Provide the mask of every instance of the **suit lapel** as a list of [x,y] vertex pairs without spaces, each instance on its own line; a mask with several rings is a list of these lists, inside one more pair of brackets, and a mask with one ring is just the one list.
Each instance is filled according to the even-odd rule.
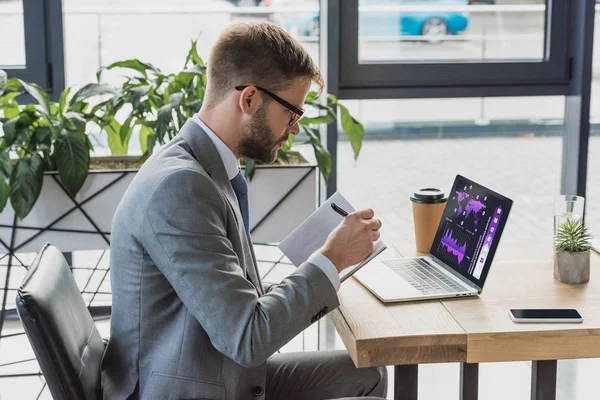
[[222,160],[214,144],[206,132],[196,123],[192,120],[188,120],[182,128],[179,134],[190,147],[193,157],[198,161],[211,177],[224,194],[231,209],[235,216],[238,232],[242,238],[244,258],[251,261],[250,269],[242,265],[243,270],[248,276],[250,280],[257,288],[260,294],[264,293],[258,272],[256,260],[252,247],[246,236],[243,224],[243,220],[237,198],[229,180]]

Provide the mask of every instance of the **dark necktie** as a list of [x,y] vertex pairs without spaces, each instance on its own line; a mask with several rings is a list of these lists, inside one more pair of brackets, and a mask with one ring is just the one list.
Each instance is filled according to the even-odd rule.
[[248,191],[246,181],[242,173],[239,173],[230,181],[239,203],[240,210],[242,215],[244,226],[248,240],[251,242],[250,238],[249,225],[249,220]]

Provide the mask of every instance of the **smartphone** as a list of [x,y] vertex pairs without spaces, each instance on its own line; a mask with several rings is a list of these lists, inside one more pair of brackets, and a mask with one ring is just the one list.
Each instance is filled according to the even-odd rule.
[[582,317],[577,310],[573,309],[510,309],[509,314],[511,318],[514,322],[549,323],[579,323],[583,321]]

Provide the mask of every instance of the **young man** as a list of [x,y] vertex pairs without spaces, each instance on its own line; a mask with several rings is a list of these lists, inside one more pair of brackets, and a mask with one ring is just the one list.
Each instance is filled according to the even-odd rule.
[[282,346],[328,312],[338,307],[339,271],[362,260],[371,252],[381,225],[369,208],[350,214],[329,237],[324,246],[282,282],[265,290],[261,283],[248,231],[248,210],[245,180],[240,173],[237,158],[244,156],[267,162],[274,161],[278,149],[290,135],[299,133],[298,120],[302,114],[302,105],[312,83],[322,86],[322,77],[307,52],[288,33],[270,23],[236,24],[220,36],[209,57],[208,84],[204,103],[199,113],[187,122],[175,138],[146,162],[122,199],[113,221],[111,240],[111,281],[113,293],[111,336],[102,365],[103,392],[106,399],[142,398],[147,399],[319,399],[354,396],[385,396],[387,379],[384,368],[356,369],[346,352],[323,352],[273,355]]

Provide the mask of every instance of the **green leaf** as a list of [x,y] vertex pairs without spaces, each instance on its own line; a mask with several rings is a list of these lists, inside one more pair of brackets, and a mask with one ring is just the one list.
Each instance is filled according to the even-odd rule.
[[10,78],[6,83],[5,91],[18,91],[21,86],[21,81],[17,78]]
[[143,97],[149,93],[150,87],[149,85],[143,85],[141,86],[135,87],[130,90],[131,96],[131,102],[134,109],[137,109],[140,104],[142,97]]
[[12,106],[8,106],[4,108],[4,117],[7,118],[11,119],[16,117],[19,115],[20,111],[18,106],[16,105]]
[[148,76],[148,71],[151,71],[156,74],[161,74],[160,70],[155,67],[151,64],[142,62],[136,59],[129,60],[116,62],[107,67],[106,69],[121,68],[125,68],[132,69],[142,74],[146,79]]
[[245,158],[244,167],[244,174],[246,178],[250,181],[252,180],[256,171],[256,161],[252,159],[248,158]]
[[92,109],[91,108],[90,114],[95,115],[99,110],[104,108],[110,103],[112,103],[113,99],[111,98],[96,104]]
[[0,211],[1,213],[4,209],[10,196],[10,187],[6,179],[7,178],[0,177]]
[[4,150],[0,150],[0,173],[3,177],[7,179],[10,178],[11,173],[12,171],[12,167],[9,153],[8,149],[2,149]]
[[[139,137],[141,149],[143,153],[147,152],[148,148],[148,140],[149,136],[153,133],[153,131],[150,127],[142,125],[140,128]],[[154,139],[156,138],[154,134]]]
[[12,118],[4,123],[2,127],[4,133],[4,137],[11,137],[15,134],[16,130],[16,126],[19,119],[18,115],[17,117]]
[[83,101],[88,99],[92,97],[106,95],[114,95],[118,93],[111,85],[105,84],[90,83],[86,85],[76,92],[73,96],[70,103],[74,106]]
[[169,101],[173,108],[176,108],[180,106],[183,99],[183,93],[174,93],[169,96]]
[[102,73],[104,71],[105,67],[101,67],[97,70],[96,75],[97,81],[100,82]]
[[68,129],[82,134],[85,133],[85,129],[87,121],[81,114],[74,112],[68,112],[64,114],[64,115],[67,122],[66,125]]
[[119,135],[123,148],[127,150],[129,140],[133,132],[133,128],[131,125],[132,122],[135,117],[134,115],[130,115],[122,125],[120,131]]
[[50,102],[48,94],[38,85],[34,83],[27,83],[21,80],[19,80],[22,86],[40,105],[47,116],[50,116],[51,112],[50,107]]
[[199,65],[204,66],[204,63],[202,59],[199,55],[197,51],[197,41],[193,40],[191,44],[191,47],[185,60],[184,69],[186,65],[187,66],[188,62],[191,61],[195,64]]
[[58,110],[60,114],[61,113],[64,111],[67,100],[67,98],[71,90],[70,86],[69,88],[68,88],[62,92],[59,101],[59,106]]
[[202,76],[206,73],[207,69],[206,67],[199,65],[195,65],[190,68],[188,68],[180,72],[180,74],[185,74],[198,75]]
[[157,137],[160,143],[163,143],[165,135],[167,132],[169,125],[172,120],[172,115],[173,107],[171,104],[167,104],[161,107],[160,107],[157,113],[156,130]]
[[331,154],[322,146],[320,138],[320,134],[318,130],[314,128],[310,128],[305,126],[301,126],[301,130],[302,129],[310,139],[305,143],[309,143],[312,145],[317,162],[318,166],[326,183],[331,172],[332,164]]
[[127,149],[123,147],[120,136],[121,125],[115,120],[111,117],[107,123],[102,125],[102,127],[108,135],[108,143],[111,150],[111,155],[123,155],[127,154]]
[[5,96],[0,97],[0,108],[4,105],[9,104],[17,97],[21,95],[23,93],[19,92],[10,92],[4,95]]
[[305,103],[310,103],[317,100],[319,96],[319,93],[315,91],[310,91],[305,99]]
[[341,113],[342,128],[345,134],[349,137],[354,154],[355,161],[358,157],[362,146],[362,142],[364,137],[364,129],[363,125],[351,116],[347,108],[341,104],[337,103]]
[[43,180],[44,165],[43,160],[39,154],[32,155],[34,156],[26,155],[18,160],[12,171],[10,179],[10,186],[11,190],[10,199],[13,208],[18,217],[22,220],[28,215],[38,198],[42,188]]
[[184,106],[184,108],[190,110],[195,113],[195,112],[199,111],[202,106],[202,100],[194,100],[194,101],[187,103]]
[[335,120],[331,115],[327,114],[321,116],[309,118],[305,117],[299,120],[299,124],[302,125],[311,125],[328,124],[332,123]]
[[[42,126],[37,128],[36,128],[33,135],[31,139],[32,143],[37,144],[41,144],[47,141],[48,138],[49,140],[52,133],[51,127],[47,126]],[[47,144],[51,143],[48,140]]]
[[57,168],[61,181],[73,198],[80,189],[88,175],[90,160],[89,148],[81,135],[75,132],[65,131],[57,142],[55,151],[56,155]]
[[296,135],[292,135],[289,135],[288,139],[281,148],[282,149],[278,149],[282,152],[286,152],[291,149],[292,146],[295,141],[296,137]]

